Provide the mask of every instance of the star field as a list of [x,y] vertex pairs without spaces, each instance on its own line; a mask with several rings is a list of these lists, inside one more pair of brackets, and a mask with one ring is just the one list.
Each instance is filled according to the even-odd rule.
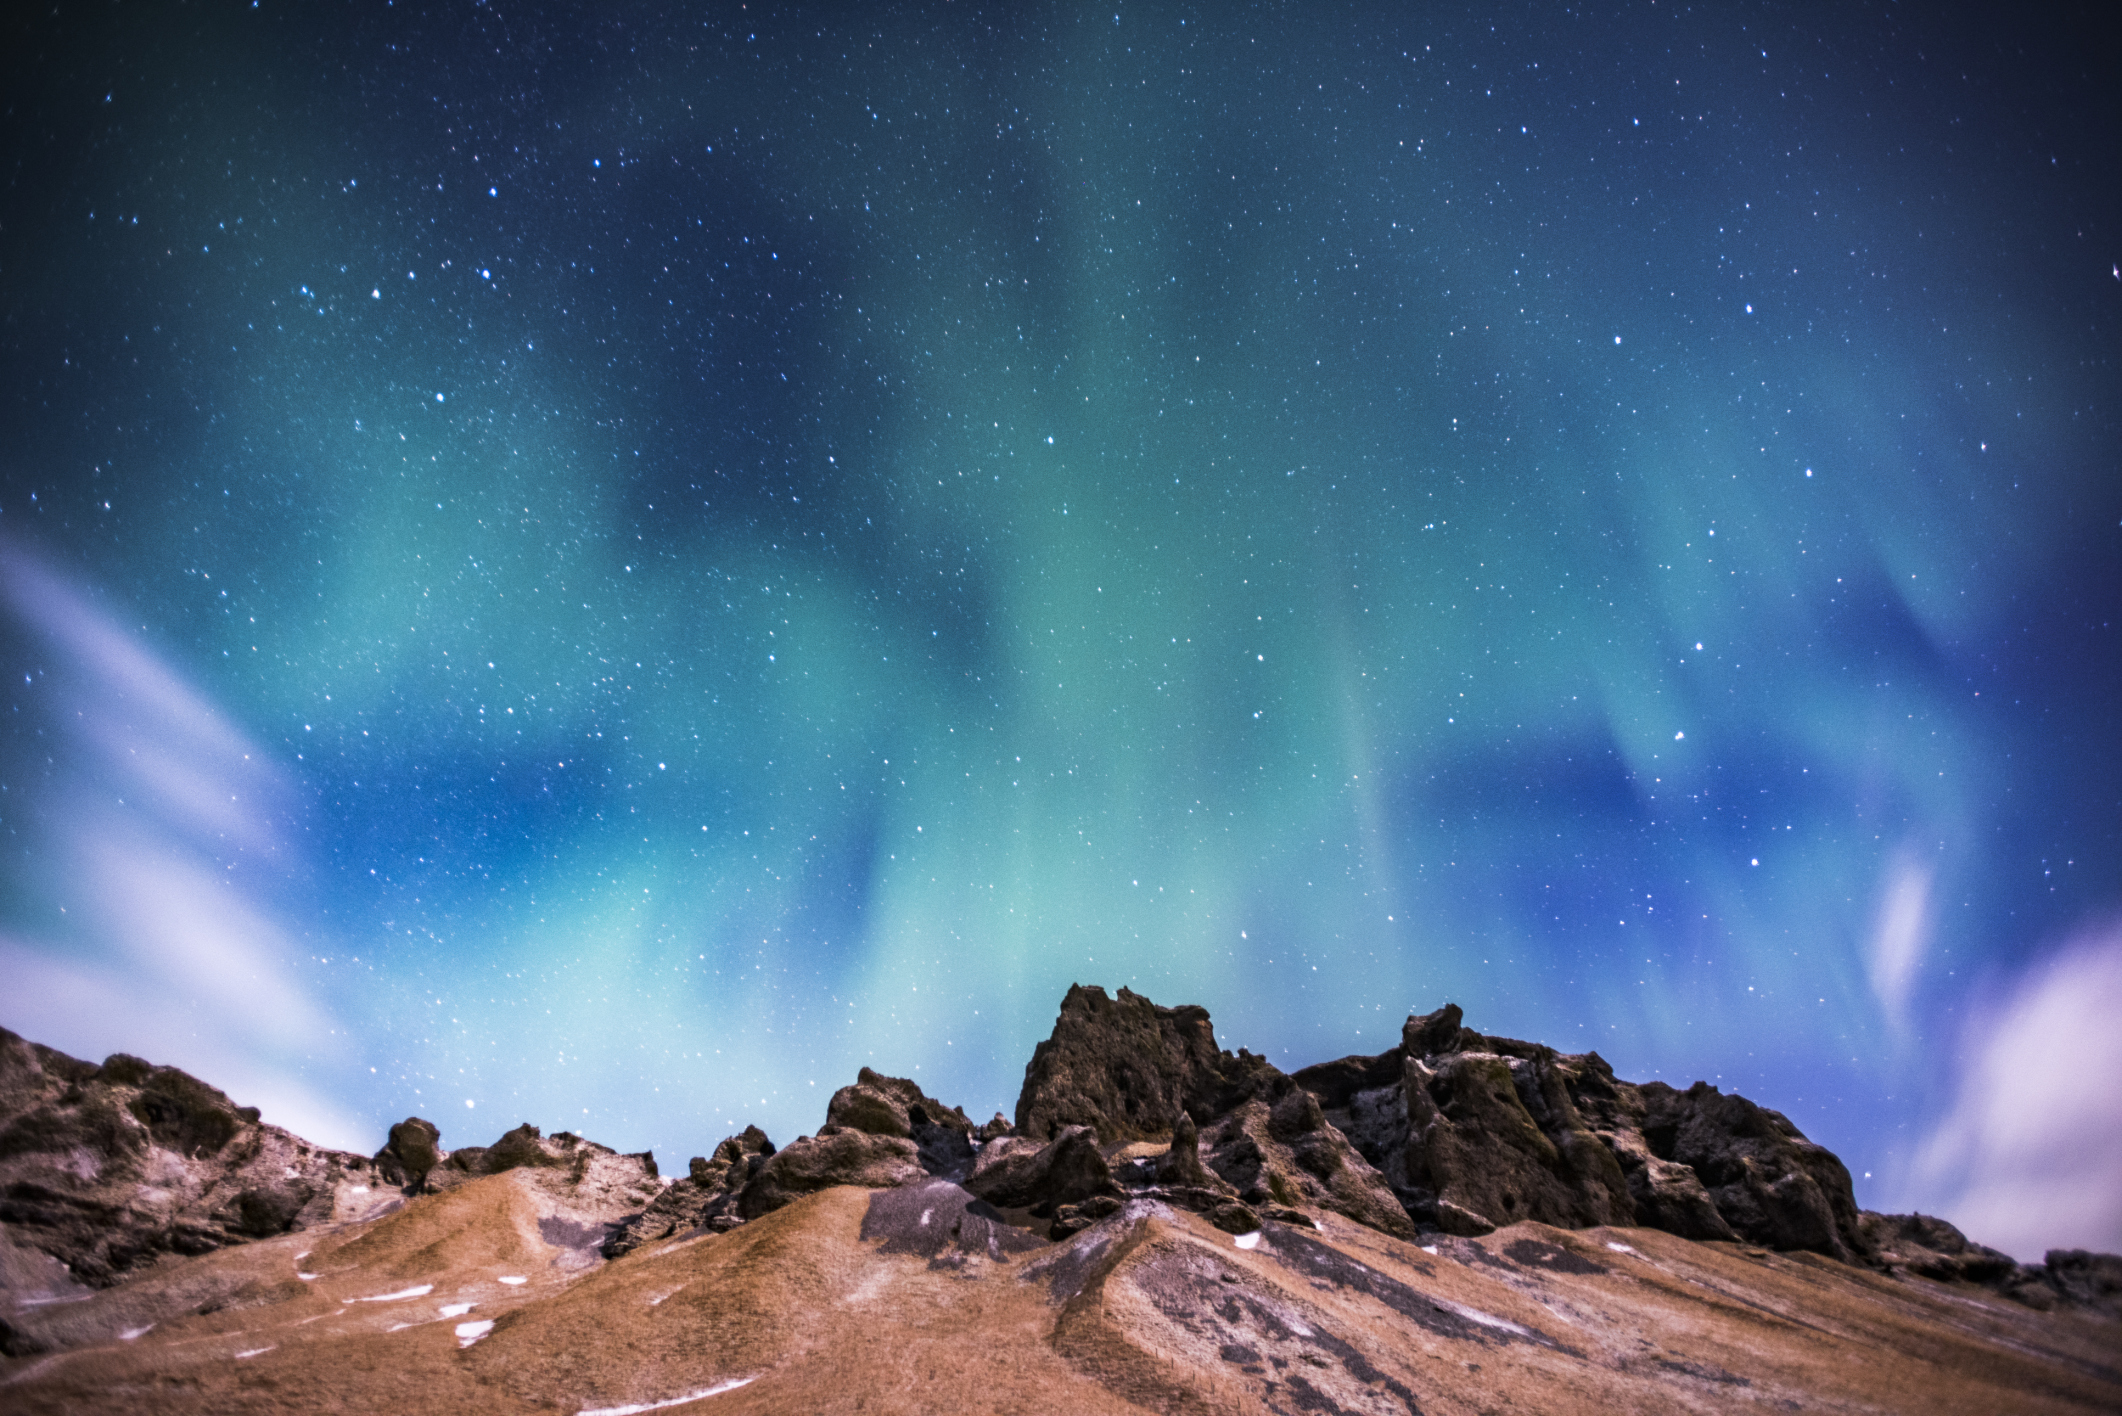
[[1636,5],[1593,13],[1185,8],[737,12],[479,5],[59,11],[9,22],[0,549],[8,564],[0,906],[10,1028],[78,1052],[134,1051],[189,1067],[316,1139],[369,1150],[409,1112],[465,1145],[526,1119],[657,1154],[668,1171],[754,1120],[782,1140],[818,1125],[827,1094],[868,1063],[984,1113],[1012,1105],[1022,1063],[1073,980],[1209,1005],[1223,1039],[1292,1066],[1393,1043],[1402,1017],[1457,1000],[1474,1027],[1602,1052],[1624,1076],[1714,1080],[1778,1108],[1850,1161],[1862,1203],[1956,1211],[1950,1118],[1968,1113],[1982,1026],[2069,959],[2118,980],[2117,596],[2115,106],[2096,43],[2068,26]]

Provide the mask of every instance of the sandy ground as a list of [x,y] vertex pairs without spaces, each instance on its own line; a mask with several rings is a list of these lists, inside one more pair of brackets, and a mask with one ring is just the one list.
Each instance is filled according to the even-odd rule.
[[1983,1293],[1730,1244],[1694,1244],[1656,1231],[1513,1226],[1482,1239],[1407,1244],[1328,1216],[1320,1232],[1272,1224],[1247,1247],[1192,1215],[1141,1202],[1056,1246],[1008,1224],[947,1182],[902,1191],[828,1190],[731,1232],[652,1244],[612,1264],[599,1261],[530,1177],[511,1171],[413,1202],[384,1218],[167,1263],[118,1289],[39,1302],[13,1288],[9,1321],[63,1350],[0,1362],[0,1409],[15,1413],[178,1412],[783,1412],[1170,1413],[1903,1412],[1935,1416],[2122,1411],[2122,1325],[2078,1314],[2040,1314]]

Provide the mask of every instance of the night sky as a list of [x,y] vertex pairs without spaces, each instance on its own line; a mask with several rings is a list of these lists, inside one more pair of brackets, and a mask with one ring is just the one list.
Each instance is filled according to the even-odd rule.
[[1071,981],[1209,1006],[1221,1039],[1290,1066],[1393,1045],[1403,1016],[1457,1000],[1477,1029],[1600,1051],[1624,1077],[1714,1081],[1778,1108],[1850,1163],[1863,1205],[1942,1213],[2003,1248],[2122,1247],[2122,495],[2116,405],[2122,260],[2119,55],[2088,12],[2030,6],[1974,24],[1921,7],[890,7],[160,4],[59,3],[5,22],[0,251],[0,1023],[80,1055],[129,1050],[191,1069],[312,1139],[368,1152],[413,1112],[469,1145],[526,1119],[682,1164],[751,1121],[792,1140],[865,1063],[985,1114],[1005,1109]]

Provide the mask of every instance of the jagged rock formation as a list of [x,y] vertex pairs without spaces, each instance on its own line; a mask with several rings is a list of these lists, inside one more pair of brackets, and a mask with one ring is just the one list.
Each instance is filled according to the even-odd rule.
[[[652,1245],[648,1258],[767,1221],[831,1191],[897,1192],[872,1214],[885,1251],[926,1254],[932,1268],[1070,1242],[1094,1230],[1086,1264],[1148,1216],[1188,1211],[1248,1246],[1270,1236],[1288,1255],[1311,1253],[1298,1236],[1346,1233],[1329,1216],[1378,1234],[1373,1242],[1421,1238],[1432,1253],[1496,1236],[1480,1262],[1598,1275],[1606,1270],[1549,1238],[1569,1230],[1725,1241],[1733,1253],[1804,1252],[1914,1278],[1988,1290],[2025,1306],[2122,1316],[2122,1257],[2056,1251],[2039,1267],[1970,1243],[1955,1227],[1928,1216],[1881,1216],[1856,1209],[1849,1173],[1781,1115],[1703,1083],[1684,1089],[1618,1079],[1598,1055],[1485,1035],[1466,1027],[1456,1005],[1408,1019],[1398,1047],[1308,1067],[1292,1075],[1245,1050],[1221,1051],[1205,1008],[1165,1008],[1127,990],[1070,989],[1052,1034],[1027,1066],[1014,1124],[1001,1115],[979,1126],[911,1081],[864,1070],[831,1097],[825,1125],[780,1150],[755,1126],[725,1140],[666,1182],[650,1154],[624,1155],[565,1131],[546,1136],[528,1122],[486,1146],[444,1148],[438,1127],[416,1116],[392,1126],[372,1160],[311,1147],[177,1070],[118,1055],[97,1067],[0,1031],[0,1288],[46,1295],[18,1305],[0,1322],[0,1355],[51,1351],[100,1328],[22,1304],[72,1301],[77,1281],[109,1285],[165,1256],[277,1241],[274,1236],[316,1228],[318,1252],[358,1257],[365,1241],[343,1235],[405,1205],[456,1205],[458,1196],[504,1194],[516,1230],[531,1226],[552,1272],[577,1273]],[[202,1313],[236,1299],[220,1280],[171,1290],[207,1294]],[[143,1296],[128,1312],[165,1311]]]
[[180,1070],[118,1053],[97,1066],[0,1030],[0,1219],[14,1243],[52,1255],[82,1284],[105,1286],[166,1254],[197,1254],[326,1222],[370,1215],[395,1196],[367,1158],[311,1145]]
[[[1104,1145],[1171,1139],[1183,1121],[1196,1129],[1196,1166],[1177,1161],[1163,1185],[1168,1199],[1249,1227],[1266,1207],[1327,1209],[1393,1234],[1412,1235],[1413,1227],[1383,1177],[1292,1078],[1250,1051],[1224,1052],[1217,1046],[1208,1012],[1199,1006],[1164,1008],[1123,987],[1113,999],[1101,987],[1076,985],[1065,996],[1052,1036],[1038,1045],[1028,1066],[1016,1110],[1019,1148],[1085,1127]],[[1082,1196],[1047,1195],[1047,1205],[1075,1202]],[[1249,1209],[1226,1209],[1234,1197]]]
[[1028,1064],[1015,1115],[1015,1132],[1031,1139],[1047,1141],[1072,1124],[1092,1127],[1107,1144],[1167,1136],[1181,1108],[1197,1119],[1225,1114],[1248,1094],[1264,1061],[1242,1051],[1235,1057],[1218,1050],[1207,1010],[1197,1006],[1161,1007],[1123,987],[1113,999],[1101,987],[1073,985],[1065,996],[1051,1037],[1038,1045]]
[[1459,1007],[1408,1019],[1400,1047],[1374,1057],[1352,1057],[1302,1070],[1296,1076],[1385,1176],[1412,1219],[1452,1233],[1472,1236],[1525,1218],[1566,1228],[1641,1224],[1696,1239],[1743,1239],[1780,1250],[1809,1250],[1852,1263],[1868,1254],[1847,1169],[1781,1115],[1700,1081],[1683,1093],[1657,1081],[1638,1085],[1617,1079],[1599,1054],[1565,1055],[1543,1045],[1483,1035],[1465,1027]]
[[765,1133],[755,1125],[720,1142],[709,1157],[692,1157],[687,1176],[672,1183],[641,1213],[624,1221],[602,1248],[605,1258],[617,1258],[647,1242],[714,1229],[724,1231],[743,1222],[737,1206],[740,1195],[777,1149]]
[[[1983,1285],[2034,1306],[2122,1307],[2122,1258],[2057,1253],[2033,1267],[1971,1244],[1944,1222],[1861,1213],[1847,1168],[1779,1113],[1700,1081],[1688,1089],[1619,1080],[1597,1052],[1576,1055],[1467,1028],[1456,1004],[1406,1020],[1398,1048],[1307,1067],[1289,1076],[1253,1053],[1221,1051],[1205,1008],[1164,1008],[1123,988],[1117,998],[1078,984],[1066,995],[1052,1036],[1033,1053],[1017,1108],[1018,1141],[982,1157],[973,1175],[1033,1173],[1034,1142],[1087,1128],[1110,1154],[1131,1153],[1111,1170],[1121,1194],[1153,1196],[1201,1213],[1237,1233],[1268,1219],[1309,1224],[1311,1214],[1337,1213],[1385,1233],[1477,1236],[1526,1220],[1566,1229],[1641,1225],[1693,1240],[1736,1241]],[[1056,1215],[1055,1237],[1083,1227],[1086,1200],[1104,1192],[1075,1178],[1075,1188],[992,1185],[997,1203],[1023,1202],[1034,1216]]]

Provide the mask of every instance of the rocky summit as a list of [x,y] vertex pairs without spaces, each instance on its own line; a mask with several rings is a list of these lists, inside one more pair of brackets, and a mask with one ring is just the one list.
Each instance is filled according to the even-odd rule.
[[1602,1058],[1474,1032],[1453,1004],[1407,1020],[1398,1047],[1284,1072],[1259,1055],[1220,1048],[1207,1010],[1077,985],[1028,1063],[1014,1117],[979,1122],[910,1081],[866,1069],[832,1096],[818,1132],[781,1146],[751,1127],[666,1177],[653,1159],[524,1123],[490,1143],[449,1149],[432,1121],[407,1117],[370,1157],[313,1147],[186,1073],[121,1055],[90,1064],[0,1031],[0,1406],[11,1412],[393,1411],[631,1413],[651,1410],[1367,1413],[1771,1409],[2067,1412],[2122,1411],[2122,1258],[2070,1251],[2024,1266],[1933,1217],[1861,1212],[1844,1165],[1775,1111],[1709,1086],[1623,1081]]

